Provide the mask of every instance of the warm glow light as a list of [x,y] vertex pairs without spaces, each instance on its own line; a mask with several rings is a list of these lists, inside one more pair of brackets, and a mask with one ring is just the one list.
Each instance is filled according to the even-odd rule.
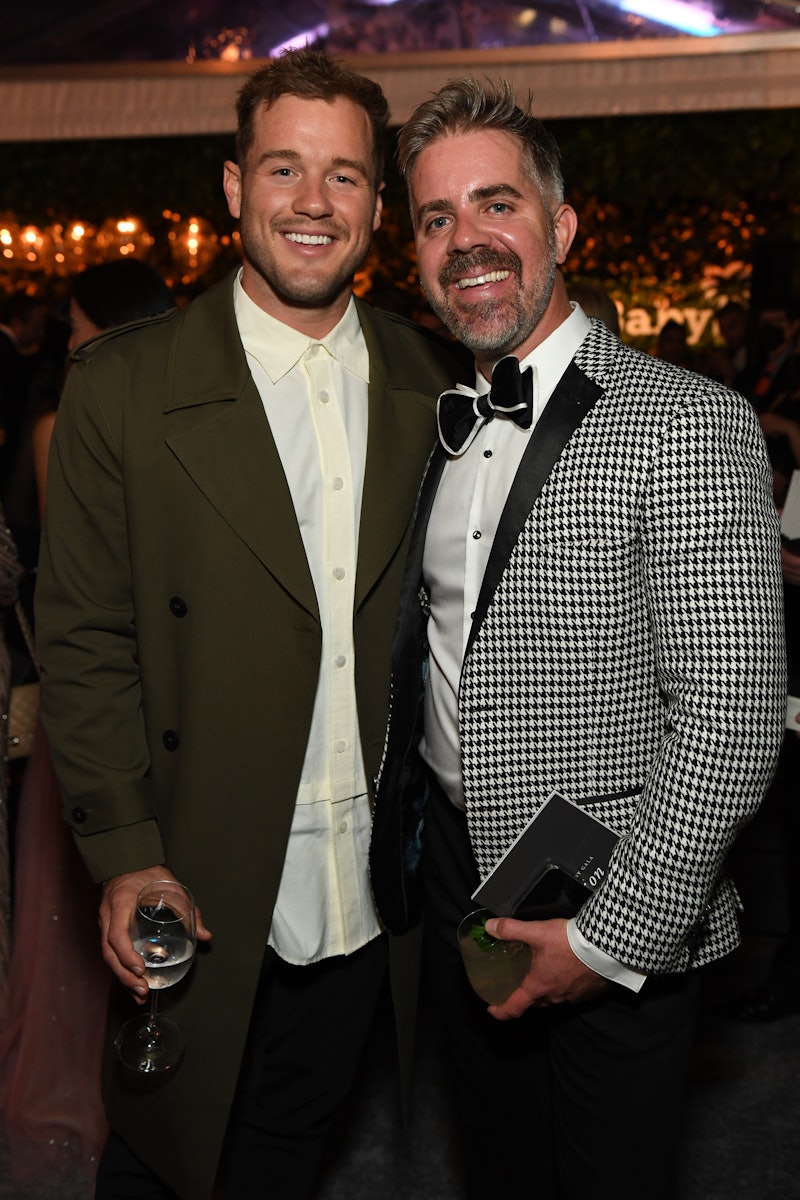
[[9,230],[5,228],[0,229],[0,242],[5,246],[10,246],[12,242],[12,236]]
[[[223,61],[234,62],[251,58],[252,54],[251,33],[248,27],[242,26],[227,28],[220,30],[218,34],[212,37],[206,37],[202,42],[201,53],[203,58],[218,58]],[[194,61],[197,55],[194,47],[190,47],[187,61]]]
[[189,283],[196,279],[208,266],[218,254],[220,247],[220,240],[208,221],[202,218],[190,217],[181,221],[179,214],[174,214],[175,223],[168,235],[172,257],[179,271],[182,282]]
[[110,218],[104,222],[100,229],[94,237],[93,247],[102,259],[117,254],[123,257],[143,257],[155,240],[138,218],[129,217],[127,218]]
[[522,27],[526,27],[532,24],[536,19],[538,14],[536,9],[528,8],[520,11],[517,17],[517,23]]

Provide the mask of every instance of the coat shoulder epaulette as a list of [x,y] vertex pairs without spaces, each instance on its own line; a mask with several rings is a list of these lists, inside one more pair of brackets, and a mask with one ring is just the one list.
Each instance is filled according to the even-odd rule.
[[90,362],[102,347],[111,342],[128,336],[142,329],[174,320],[179,316],[180,312],[179,308],[173,308],[162,313],[138,319],[112,328],[101,333],[78,346],[70,355],[70,361]]

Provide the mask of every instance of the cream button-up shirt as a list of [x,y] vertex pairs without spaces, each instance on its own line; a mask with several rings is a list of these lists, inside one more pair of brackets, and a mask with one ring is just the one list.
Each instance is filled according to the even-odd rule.
[[338,325],[319,342],[273,319],[247,296],[238,277],[234,285],[235,314],[243,345],[284,469],[315,589],[322,628],[322,655],[313,715],[269,943],[284,960],[300,965],[355,951],[381,932],[368,881],[368,852],[371,824],[356,705],[353,612],[359,526],[367,446],[369,360],[353,299]]

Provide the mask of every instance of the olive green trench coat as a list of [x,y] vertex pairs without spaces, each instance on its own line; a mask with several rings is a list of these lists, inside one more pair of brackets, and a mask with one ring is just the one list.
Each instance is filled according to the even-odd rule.
[[[109,1118],[134,1151],[185,1200],[202,1200],[211,1195],[281,873],[312,713],[321,649],[321,631],[315,593],[281,462],[244,355],[233,313],[232,280],[226,279],[182,312],[109,334],[76,354],[56,424],[48,479],[48,515],[37,594],[44,717],[70,825],[95,880],[162,863],[192,888],[214,939],[201,949],[185,982],[163,996],[163,1008],[178,1020],[188,1040],[185,1060],[159,1088],[133,1088],[110,1064],[105,1093]],[[370,780],[378,769],[387,717],[390,649],[407,542],[418,486],[435,437],[434,397],[464,372],[445,345],[402,319],[358,304],[370,357],[369,422],[354,611],[357,701],[366,772]],[[134,1012],[130,998],[118,988],[126,1015]]]

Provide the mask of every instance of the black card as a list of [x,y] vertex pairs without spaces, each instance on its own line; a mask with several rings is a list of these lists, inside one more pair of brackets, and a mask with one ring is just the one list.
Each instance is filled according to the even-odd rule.
[[557,916],[573,916],[605,877],[612,852],[619,839],[619,835],[584,809],[557,793],[553,793],[504,854],[488,876],[473,894],[472,899],[499,916],[514,916],[520,919],[546,919]]

